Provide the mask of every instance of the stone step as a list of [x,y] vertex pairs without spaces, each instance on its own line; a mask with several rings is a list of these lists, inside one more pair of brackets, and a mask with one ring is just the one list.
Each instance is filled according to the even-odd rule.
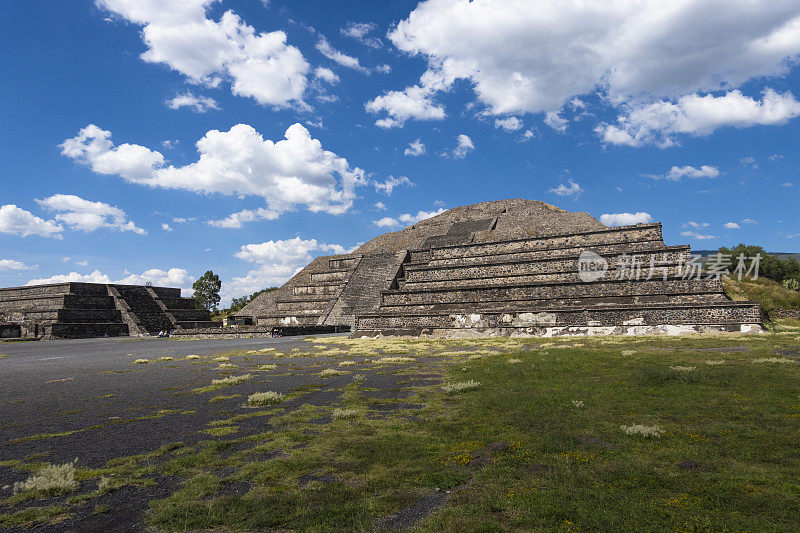
[[[455,265],[435,266],[419,265],[405,268],[405,282],[430,281],[438,281],[456,279],[470,279],[519,275],[573,272],[579,272],[579,261],[576,257],[565,259],[550,259],[534,261],[515,261],[465,265]],[[631,256],[609,255],[602,258],[606,260],[609,269],[618,272],[627,268],[631,269],[634,265],[647,276],[652,264],[654,275],[662,273],[664,267],[685,264],[690,260],[688,251],[677,251],[650,253],[641,253]]]
[[[300,296],[309,295],[331,296],[336,294],[343,284],[337,282],[335,283],[329,283],[325,284],[319,283],[312,285],[300,285],[292,287],[291,294]],[[288,295],[283,297],[288,298]]]
[[322,313],[328,302],[328,300],[318,300],[314,301],[276,301],[276,307],[279,312],[300,312],[312,310]]
[[[474,277],[450,278],[442,280],[418,281],[413,281],[407,278],[404,282],[400,284],[400,289],[408,291],[420,291],[432,289],[469,287],[474,286],[499,286],[552,283],[580,284],[584,283],[580,278],[577,271],[571,272],[558,272],[539,274]],[[597,281],[607,281],[615,279],[619,272],[610,269]],[[668,277],[674,277],[679,274],[678,267],[668,267],[667,272]]]
[[446,258],[415,261],[410,261],[403,266],[407,269],[412,270],[424,268],[483,265],[489,265],[511,263],[542,262],[569,259],[577,260],[585,250],[589,250],[601,256],[609,258],[622,255],[657,254],[662,253],[679,254],[688,259],[691,255],[690,246],[665,246],[662,242],[648,241],[641,243],[626,243],[588,248],[570,248],[536,251],[512,252],[503,254],[473,255],[451,258]]
[[628,296],[589,298],[567,298],[559,299],[488,301],[470,302],[452,302],[421,304],[389,305],[383,305],[379,308],[381,313],[420,313],[424,314],[444,312],[453,313],[464,312],[465,308],[472,312],[492,311],[503,312],[531,311],[558,307],[589,307],[627,305],[641,305],[671,303],[697,303],[720,302],[727,301],[723,293],[713,293],[711,294],[691,294]]
[[671,278],[666,281],[660,280],[639,281],[621,280],[600,281],[592,283],[549,283],[506,285],[487,284],[470,287],[441,288],[417,291],[409,290],[383,291],[381,305],[433,304],[451,302],[462,302],[466,304],[478,302],[495,302],[574,298],[592,298],[681,294],[705,294],[722,293],[722,283],[717,279],[691,279]]
[[589,326],[593,327],[614,326],[659,326],[675,324],[692,325],[758,324],[760,320],[760,308],[756,302],[738,302],[727,301],[694,304],[672,303],[668,304],[600,306],[579,308],[559,308],[541,309],[535,312],[429,313],[376,313],[357,316],[357,330],[424,329],[469,329]]
[[312,272],[310,276],[312,283],[323,282],[330,282],[341,283],[345,281],[353,271],[351,270],[328,270],[330,271]]
[[412,261],[417,261],[416,256],[423,260],[427,260],[425,254],[430,254],[430,259],[454,258],[475,255],[487,255],[566,248],[590,248],[595,245],[602,245],[662,240],[660,223],[629,227],[613,228],[583,233],[494,242],[469,244],[411,251]]
[[54,323],[44,327],[45,336],[49,336],[55,338],[84,338],[108,336],[112,337],[129,335],[129,330],[127,325],[123,323],[106,323],[93,322],[89,323]]

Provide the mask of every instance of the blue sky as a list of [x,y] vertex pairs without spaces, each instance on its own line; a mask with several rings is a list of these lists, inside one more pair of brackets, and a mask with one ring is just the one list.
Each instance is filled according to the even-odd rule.
[[32,1],[0,4],[3,74],[0,80],[0,177],[0,287],[65,280],[151,282],[186,288],[208,268],[221,275],[225,300],[283,281],[315,255],[343,252],[383,232],[399,229],[439,210],[482,201],[516,198],[539,199],[571,211],[585,211],[609,224],[662,221],[666,242],[707,249],[747,242],[775,251],[798,251],[800,220],[797,209],[800,126],[800,2],[618,2],[586,7],[584,2],[434,0],[427,2],[219,1],[115,0],[48,2]]

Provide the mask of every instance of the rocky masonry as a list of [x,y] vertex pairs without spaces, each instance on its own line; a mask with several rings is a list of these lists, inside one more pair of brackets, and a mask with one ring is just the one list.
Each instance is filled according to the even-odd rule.
[[[237,314],[238,320],[271,327],[350,326],[358,335],[395,334],[462,336],[504,334],[537,335],[683,333],[714,331],[760,331],[760,311],[756,302],[735,302],[725,297],[720,280],[686,274],[691,255],[689,246],[665,246],[659,223],[609,228],[586,213],[570,213],[539,201],[505,200],[455,208],[400,231],[377,236],[351,254],[318,257],[277,291],[262,294]],[[580,264],[589,254],[597,270],[582,270]]]
[[0,289],[0,320],[18,326],[21,337],[64,338],[80,338],[102,336],[141,335],[153,335],[162,330],[219,326],[219,322],[212,322],[208,311],[195,309],[193,300],[181,297],[180,289],[175,288],[123,285],[111,285],[87,283],[64,283]]

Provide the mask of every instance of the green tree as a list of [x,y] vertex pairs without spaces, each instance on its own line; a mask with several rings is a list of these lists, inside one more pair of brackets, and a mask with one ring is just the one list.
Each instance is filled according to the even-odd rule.
[[257,291],[252,294],[248,296],[244,296],[237,298],[233,298],[231,304],[230,308],[224,311],[225,314],[234,314],[243,308],[252,301],[258,296],[263,293],[278,290],[278,287],[268,287],[268,288]]
[[194,290],[193,298],[194,298],[199,307],[215,312],[221,299],[219,294],[222,284],[219,277],[210,270],[204,273],[201,277],[194,282],[192,287]]

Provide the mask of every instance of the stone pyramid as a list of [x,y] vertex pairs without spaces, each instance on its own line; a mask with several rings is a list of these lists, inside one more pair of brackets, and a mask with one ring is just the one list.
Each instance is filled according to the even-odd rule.
[[586,213],[571,213],[540,201],[513,199],[458,207],[399,231],[379,235],[350,254],[318,257],[278,290],[260,295],[236,315],[261,326],[311,331],[322,326],[352,327],[356,335],[395,334],[448,336],[511,335],[641,334],[722,331],[760,331],[760,311],[756,302],[734,302],[725,296],[719,279],[685,276],[685,267],[691,260],[690,246],[666,246],[663,241],[659,223],[608,228]]

